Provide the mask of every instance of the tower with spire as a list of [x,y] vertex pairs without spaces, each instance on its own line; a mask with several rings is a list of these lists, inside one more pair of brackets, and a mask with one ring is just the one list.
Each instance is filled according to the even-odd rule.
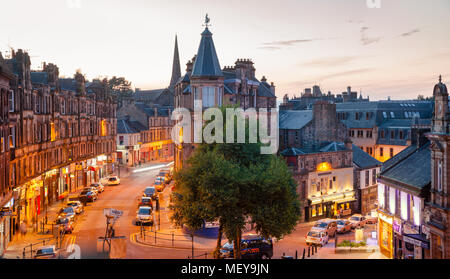
[[174,89],[175,85],[180,78],[181,76],[181,72],[179,54],[177,38],[177,34],[175,37],[174,55],[173,57],[172,74],[169,88],[172,92]]

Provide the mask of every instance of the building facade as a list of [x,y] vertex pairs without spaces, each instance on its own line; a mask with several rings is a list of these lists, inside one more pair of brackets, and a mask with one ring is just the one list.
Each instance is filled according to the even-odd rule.
[[424,227],[430,239],[430,257],[434,259],[450,259],[450,120],[449,97],[446,85],[442,82],[440,76],[439,83],[434,86],[433,94],[435,101],[435,109],[432,124],[432,129],[428,136],[431,143],[431,197],[426,209],[426,223]]
[[[254,64],[250,59],[238,59],[233,66],[225,67],[221,69],[210,30],[207,25],[201,35],[201,39],[197,54],[192,60],[187,63],[186,74],[179,79],[175,86],[175,108],[185,108],[189,110],[193,120],[194,110],[194,101],[202,101],[202,110],[211,107],[218,107],[224,105],[236,105],[242,109],[254,108],[258,111],[262,108],[269,110],[276,107],[275,87],[273,83],[269,84],[264,76],[260,81],[256,78]],[[194,133],[192,132],[191,143],[184,142],[175,145],[175,156],[174,161],[176,170],[181,169],[194,150],[195,146],[193,143]],[[192,123],[191,127],[195,127]]]
[[116,137],[116,106],[106,88],[99,81],[87,82],[82,74],[78,72],[72,79],[60,79],[57,65],[45,63],[42,71],[31,71],[30,57],[25,51],[13,51],[10,58],[3,60],[14,77],[9,81],[10,95],[8,103],[9,170],[6,178],[9,182],[8,190],[15,198],[8,203],[12,215],[10,228],[11,236],[15,234],[20,223],[25,221],[29,224],[35,224],[49,205],[68,196],[72,192],[83,187],[113,171],[114,154]]
[[297,190],[302,206],[303,213],[302,217],[305,222],[338,216],[346,216],[351,214],[357,210],[357,203],[353,177],[353,154],[351,142],[344,143],[330,142],[322,142],[307,147],[297,148],[293,147],[285,150],[280,154],[286,158],[288,165],[292,168],[294,178],[297,182],[298,186]]

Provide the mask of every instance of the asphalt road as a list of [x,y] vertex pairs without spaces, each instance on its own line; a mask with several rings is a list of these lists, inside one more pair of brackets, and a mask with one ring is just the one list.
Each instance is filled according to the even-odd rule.
[[[116,236],[125,236],[126,240],[126,258],[131,259],[187,259],[191,254],[191,249],[179,249],[155,247],[140,244],[130,240],[131,235],[140,231],[140,227],[134,224],[137,209],[138,199],[141,195],[145,187],[152,185],[159,169],[148,170],[148,171],[132,173],[126,178],[121,177],[121,184],[117,186],[105,186],[105,191],[99,195],[99,200],[89,204],[85,207],[85,211],[77,220],[73,234],[70,236],[69,243],[73,243],[79,246],[81,259],[100,259],[105,258],[105,255],[99,251],[98,238],[105,235],[106,225],[106,218],[103,212],[103,208],[113,208],[123,211],[123,215],[119,218],[114,227]],[[282,254],[295,257],[296,250],[300,259],[304,249],[309,249],[305,241],[305,237],[313,224],[299,224],[294,232],[280,240],[274,243],[274,258],[281,258]],[[161,197],[161,227],[169,230],[172,226],[169,220],[167,208],[170,190],[167,186]],[[328,242],[330,243],[319,249],[326,253],[334,253],[334,237]],[[351,238],[354,232],[350,232],[346,234]],[[222,243],[225,243],[225,238]]]

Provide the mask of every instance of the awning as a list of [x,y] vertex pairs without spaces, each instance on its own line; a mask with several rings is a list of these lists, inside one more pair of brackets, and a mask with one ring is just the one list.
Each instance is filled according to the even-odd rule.
[[89,166],[88,169],[88,171],[94,171],[95,173],[96,169],[96,168],[92,166]]
[[422,234],[404,234],[403,237],[403,241],[413,244],[416,246],[419,246],[425,249],[430,249],[430,242],[426,237],[426,235]]

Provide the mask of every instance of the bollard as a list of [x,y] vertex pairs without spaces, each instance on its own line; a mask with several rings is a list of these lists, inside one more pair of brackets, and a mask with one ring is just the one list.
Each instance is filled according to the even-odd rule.
[[296,249],[295,255],[295,259],[298,259],[298,254]]
[[311,246],[308,246],[308,257],[310,257],[310,254]]
[[174,233],[172,233],[172,246],[174,246]]
[[314,255],[314,245],[312,248],[312,255]]
[[303,252],[302,259],[306,259],[305,258],[306,249],[304,247]]

